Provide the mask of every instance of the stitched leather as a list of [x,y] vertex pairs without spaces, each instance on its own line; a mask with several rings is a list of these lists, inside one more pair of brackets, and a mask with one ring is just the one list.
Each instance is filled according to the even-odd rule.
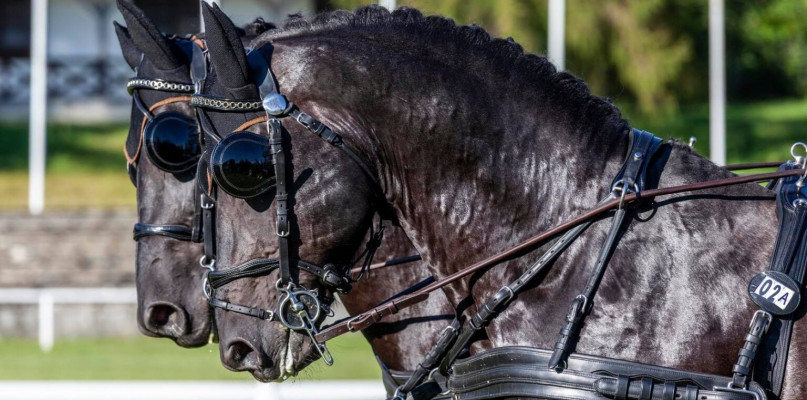
[[[596,400],[617,399],[619,389],[624,390],[624,379],[628,379],[626,399],[639,400],[652,380],[659,383],[652,386],[651,400],[686,400],[694,398],[701,400],[753,400],[752,395],[713,391],[713,387],[725,387],[731,378],[685,371],[602,357],[574,354],[568,356],[568,367],[560,372],[544,368],[551,355],[549,350],[521,347],[504,347],[493,349],[456,362],[448,382],[448,389],[455,393],[458,399],[469,400],[495,398],[501,396]],[[675,398],[676,392],[682,398]]]

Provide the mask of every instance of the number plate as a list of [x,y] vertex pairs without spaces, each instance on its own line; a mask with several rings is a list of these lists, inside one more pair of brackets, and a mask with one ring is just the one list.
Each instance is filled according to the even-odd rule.
[[758,274],[754,277],[749,284],[748,291],[752,301],[764,310],[772,314],[782,316],[790,314],[796,310],[800,302],[800,291],[799,287],[794,280],[784,273],[773,271],[769,271]]

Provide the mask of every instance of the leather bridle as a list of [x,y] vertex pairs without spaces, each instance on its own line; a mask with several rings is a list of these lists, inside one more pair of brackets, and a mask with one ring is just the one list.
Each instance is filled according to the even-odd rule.
[[[135,76],[127,81],[127,90],[132,97],[135,105],[144,116],[138,134],[138,141],[134,154],[129,154],[129,150],[124,145],[124,152],[127,162],[127,171],[133,184],[137,188],[137,166],[144,146],[143,139],[147,124],[156,118],[155,110],[166,105],[176,103],[189,103],[191,99],[190,95],[197,92],[198,85],[190,83],[176,82],[137,75],[139,67],[135,69]],[[197,216],[192,227],[181,224],[150,224],[138,222],[133,227],[133,239],[137,241],[142,238],[152,236],[161,236],[182,241],[200,242],[202,237],[202,222]],[[178,93],[182,95],[167,98],[148,106],[144,104],[140,96],[139,90],[150,90],[169,93]],[[203,43],[192,35],[189,40],[194,43],[192,57],[196,57],[197,49],[200,54],[203,50]],[[177,37],[171,37],[172,40],[181,39]]]
[[[225,270],[212,269],[206,276],[204,291],[211,306],[266,320],[278,321],[291,330],[304,331],[312,340],[316,349],[327,365],[332,365],[333,359],[325,343],[315,339],[319,331],[317,325],[325,315],[333,315],[326,299],[321,299],[318,291],[306,289],[298,280],[294,271],[304,271],[318,278],[323,285],[341,293],[347,293],[352,285],[371,265],[373,256],[383,237],[383,225],[373,231],[365,250],[355,261],[363,260],[357,279],[352,277],[351,270],[328,264],[323,266],[290,257],[289,250],[290,223],[289,192],[287,182],[289,175],[284,147],[282,119],[291,119],[316,135],[330,145],[342,151],[358,165],[375,186],[377,195],[381,196],[381,190],[374,171],[344,142],[342,138],[327,126],[301,110],[279,93],[275,79],[269,67],[268,52],[263,48],[250,51],[248,59],[266,68],[267,74],[259,86],[261,100],[236,100],[198,94],[192,95],[190,104],[197,109],[197,117],[207,140],[217,144],[223,138],[216,131],[205,110],[249,113],[263,110],[267,116],[254,119],[240,126],[233,134],[244,131],[257,124],[265,124],[269,135],[269,151],[273,158],[275,182],[276,220],[275,234],[278,241],[279,255],[278,259],[255,259]],[[279,270],[280,278],[274,285],[281,295],[274,310],[235,304],[216,298],[216,290],[238,279],[250,277],[264,276],[275,270]],[[205,235],[206,249],[209,237],[215,236],[214,223],[206,224]],[[208,178],[207,196],[212,200],[216,190],[214,181]],[[211,156],[206,152],[203,160]]]

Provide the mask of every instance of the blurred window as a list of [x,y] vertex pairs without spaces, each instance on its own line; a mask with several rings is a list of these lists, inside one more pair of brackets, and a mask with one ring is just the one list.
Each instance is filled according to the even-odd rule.
[[30,0],[2,0],[0,3],[0,58],[17,57],[29,57],[30,33],[31,7]]
[[200,18],[200,6],[198,0],[174,0],[170,1],[160,0],[135,0],[134,3],[143,10],[152,20],[162,32],[170,34],[177,34],[181,35],[199,32]]

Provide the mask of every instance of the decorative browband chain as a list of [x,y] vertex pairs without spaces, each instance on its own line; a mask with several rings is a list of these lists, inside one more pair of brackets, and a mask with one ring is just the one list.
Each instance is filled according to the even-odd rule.
[[228,99],[214,96],[196,94],[191,97],[190,105],[194,107],[198,107],[222,111],[244,112],[247,111],[263,111],[263,104],[261,100],[249,101],[244,101]]
[[167,81],[159,79],[154,79],[141,77],[130,78],[127,84],[128,93],[131,95],[135,89],[147,89],[163,91],[186,93],[194,93],[195,89],[193,84],[180,83]]

